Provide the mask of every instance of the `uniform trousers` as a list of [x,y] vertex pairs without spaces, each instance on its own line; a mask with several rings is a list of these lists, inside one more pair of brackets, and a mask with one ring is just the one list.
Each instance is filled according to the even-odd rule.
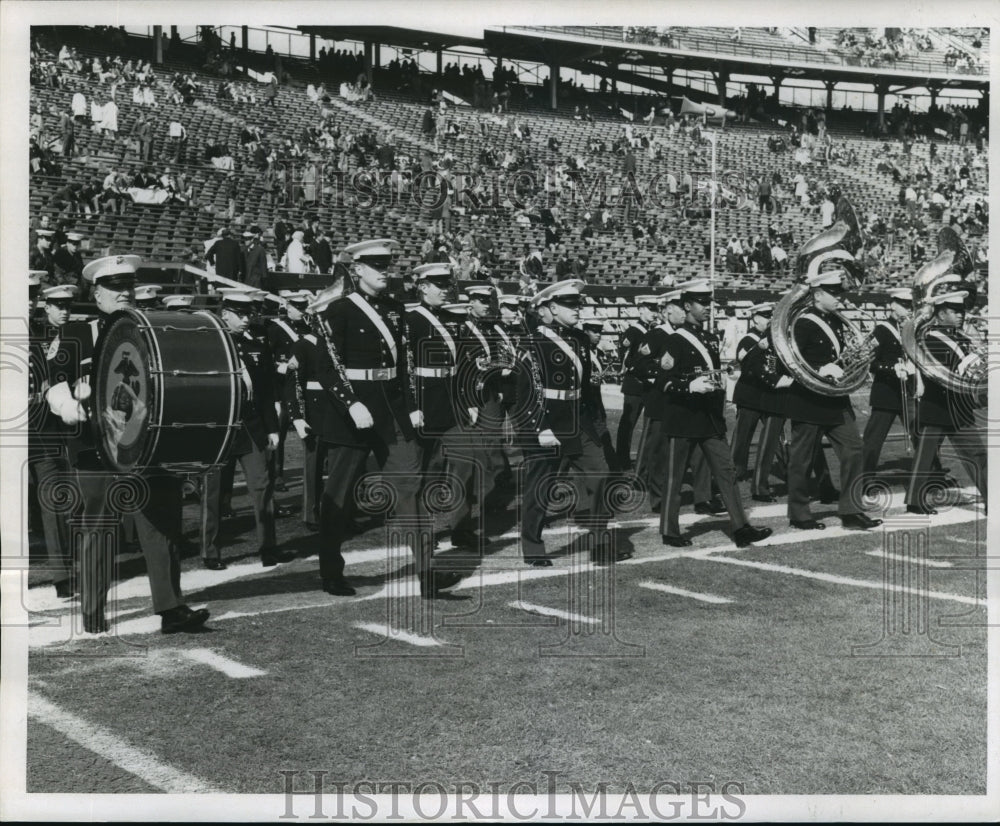
[[[373,454],[378,467],[386,478],[385,483],[392,492],[396,517],[417,521],[418,517],[426,517],[426,510],[418,496],[422,482],[420,452],[416,439],[407,442],[397,426],[395,444],[388,444],[373,434],[368,445],[362,446],[327,444],[327,477],[322,496],[320,526],[323,542],[319,553],[321,578],[325,583],[342,579],[345,563],[340,549],[347,536],[346,526],[354,510],[354,498],[359,478],[364,470],[369,454]],[[411,547],[419,575],[422,579],[430,574],[433,547],[431,537],[415,527]]]
[[323,486],[323,475],[328,443],[321,441],[315,434],[308,434],[303,441],[304,462],[302,522],[313,522],[318,523],[320,514],[319,503],[320,492]]
[[862,472],[862,445],[853,411],[844,409],[840,423],[830,425],[822,425],[797,421],[792,421],[788,466],[788,516],[791,521],[810,521],[813,517],[810,509],[808,482],[811,468],[815,467],[817,460],[817,450],[824,434],[834,446],[840,465],[840,485],[838,514],[842,516],[860,513],[862,509],[859,489],[855,491],[856,483]]
[[735,531],[748,523],[735,480],[735,472],[727,443],[722,435],[706,437],[683,437],[665,436],[666,448],[665,466],[667,473],[666,487],[661,508],[660,531],[663,536],[680,536],[679,516],[682,480],[685,471],[692,459],[692,452],[696,446],[704,458],[705,463],[715,480]]
[[68,514],[55,510],[53,502],[49,502],[49,495],[56,492],[50,490],[48,496],[42,486],[65,484],[75,484],[75,475],[71,471],[65,447],[58,448],[47,448],[53,452],[35,455],[29,453],[29,470],[37,491],[41,491],[40,502],[41,520],[49,567],[52,573],[53,581],[57,586],[70,582],[72,571],[72,547],[69,532]]
[[285,445],[290,428],[290,423],[289,410],[287,401],[282,400],[275,402],[278,424],[278,435],[279,439],[277,448],[274,454],[272,472],[276,475],[274,477],[283,479],[284,473]]
[[785,417],[766,413],[759,413],[763,420],[763,427],[758,441],[757,456],[751,483],[751,496],[770,496],[770,473],[781,444],[781,438],[785,423]]
[[749,452],[754,432],[758,424],[766,414],[758,410],[745,407],[738,407],[732,443],[732,460],[738,477],[745,474],[748,468]]
[[616,449],[619,467],[624,470],[632,468],[631,447],[634,429],[644,408],[644,400],[642,395],[634,395],[628,394],[623,397],[623,406],[616,436]]
[[227,464],[208,473],[205,478],[205,506],[202,513],[202,556],[206,559],[220,559],[220,553],[217,545],[223,492],[227,489],[231,491],[237,460],[242,467],[247,487],[247,493],[253,504],[257,530],[258,548],[262,554],[272,551],[276,546],[273,476],[268,472],[266,451],[252,442],[250,451],[230,458]]
[[[664,435],[661,421],[651,419],[647,416],[645,422],[645,429],[641,454],[638,458],[637,475],[648,491],[651,510],[656,511],[661,510],[663,495],[663,483],[670,438]],[[690,465],[693,493],[693,501],[697,503],[708,502],[712,497],[712,475],[702,451],[692,451],[690,458]]]
[[[148,500],[132,514],[146,564],[154,611],[159,614],[183,603],[180,585],[180,560],[178,546],[180,540],[182,498],[180,477],[164,474],[152,474],[143,477],[149,489]],[[95,525],[93,521],[119,517],[112,502],[107,502],[109,489],[116,480],[129,480],[130,476],[113,474],[103,470],[80,470],[75,475],[82,500],[84,537],[80,550],[80,572],[81,606],[84,617],[100,621],[104,618],[108,591],[113,580],[114,560],[120,533],[117,527]]]
[[[866,477],[875,473],[878,467],[880,455],[886,438],[895,419],[903,415],[898,411],[878,408],[873,408],[871,412],[862,436],[863,446],[863,471]],[[908,405],[911,431],[909,435],[916,450],[918,436],[916,431],[915,410],[912,402]],[[934,465],[940,466],[935,456]]]
[[984,502],[988,502],[987,465],[987,455],[982,428],[975,426],[944,427],[937,425],[923,425],[919,431],[919,439],[910,480],[907,488],[905,501],[907,505],[923,505],[924,489],[928,482],[939,475],[934,472],[933,464],[943,440],[947,438],[977,486]]
[[571,451],[563,447],[549,448],[536,445],[524,447],[521,529],[522,552],[525,558],[543,556],[545,552],[542,532],[546,515],[551,505],[558,504],[562,495],[552,488],[560,477],[569,476],[572,485],[585,496],[584,502],[578,500],[579,510],[589,510],[588,523],[593,530],[605,529],[612,513],[604,493],[609,475],[600,444],[586,430],[579,433],[580,447]]

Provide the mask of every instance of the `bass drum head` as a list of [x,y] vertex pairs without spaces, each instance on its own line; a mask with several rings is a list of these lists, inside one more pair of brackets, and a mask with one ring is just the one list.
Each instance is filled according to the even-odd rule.
[[146,467],[151,449],[151,421],[156,408],[156,385],[150,370],[151,361],[146,338],[140,328],[142,316],[134,310],[125,310],[111,316],[96,350],[92,406],[95,434],[99,452],[109,467],[122,472],[130,472]]

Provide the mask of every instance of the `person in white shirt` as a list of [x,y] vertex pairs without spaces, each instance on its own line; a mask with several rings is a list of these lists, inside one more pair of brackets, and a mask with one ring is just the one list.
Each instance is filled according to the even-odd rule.
[[86,97],[80,92],[73,93],[71,108],[74,118],[81,120],[87,117],[88,110]]
[[826,195],[820,208],[821,216],[821,221],[823,229],[832,226],[834,220],[835,206],[829,195]]
[[285,271],[291,273],[305,273],[309,271],[312,260],[306,251],[303,242],[304,234],[302,230],[297,230],[292,235],[292,239],[289,243],[281,262]]

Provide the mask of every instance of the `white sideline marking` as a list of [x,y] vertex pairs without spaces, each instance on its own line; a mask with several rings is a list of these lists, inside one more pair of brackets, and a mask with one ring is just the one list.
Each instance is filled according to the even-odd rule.
[[161,791],[174,794],[207,793],[221,792],[199,778],[173,768],[149,753],[133,747],[107,730],[92,724],[62,709],[34,691],[29,691],[27,705],[28,716],[47,726]]
[[686,597],[705,602],[715,604],[728,604],[734,602],[731,599],[710,594],[694,592],[674,586],[664,584],[647,580],[637,583],[639,587],[662,592],[669,594]]
[[211,667],[234,679],[243,679],[267,675],[266,671],[242,664],[206,648],[179,650],[180,656]]
[[554,608],[516,601],[508,602],[508,606],[531,613],[546,616],[552,616],[570,621],[591,624],[598,624],[600,621],[596,619],[582,615],[569,612]]
[[441,646],[442,642],[434,638],[400,630],[391,626],[374,623],[359,623],[354,623],[354,627],[374,634],[420,647],[430,647]]
[[944,568],[952,568],[952,563],[946,561],[930,559],[922,559],[894,553],[887,553],[881,550],[876,550],[864,552],[870,556],[882,558],[883,557],[896,561],[907,562],[912,564],[925,565],[929,567]]
[[976,606],[980,604],[980,600],[960,595],[908,587],[869,580],[864,580],[795,568],[777,564],[705,554],[700,554],[692,558],[707,561],[748,567],[771,572],[788,574],[835,584],[853,586],[879,590],[886,589],[899,592],[923,595],[933,599],[950,600]]

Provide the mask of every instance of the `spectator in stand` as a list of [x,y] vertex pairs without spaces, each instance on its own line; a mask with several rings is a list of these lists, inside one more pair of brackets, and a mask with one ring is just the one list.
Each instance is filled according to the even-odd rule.
[[72,97],[71,109],[74,119],[79,122],[85,122],[88,118],[89,112],[86,97],[80,92],[75,92]]
[[268,266],[266,250],[264,246],[260,227],[253,225],[243,232],[245,246],[243,261],[243,276],[246,283],[255,288],[261,288],[268,271]]
[[333,254],[326,231],[321,227],[315,230],[315,237],[309,245],[309,253],[316,266],[319,273],[324,274],[329,274],[333,263]]
[[232,236],[232,232],[227,226],[219,231],[219,239],[211,247],[205,256],[208,263],[214,267],[216,274],[234,280],[241,280],[244,256],[241,246]]
[[36,232],[36,244],[29,255],[29,269],[46,272],[47,276],[43,281],[43,286],[55,286],[54,275],[54,263],[52,251],[52,240],[54,233],[53,229],[38,228]]
[[151,161],[153,157],[153,135],[154,127],[153,120],[141,113],[139,113],[133,126],[132,131],[132,136],[137,142],[137,148],[139,159],[143,161]]
[[820,207],[821,221],[822,228],[825,229],[833,225],[834,220],[835,206],[831,197],[830,193],[827,193]]
[[76,285],[83,295],[84,282],[82,277],[83,263],[80,246],[84,236],[79,232],[71,231],[66,233],[66,241],[55,253],[53,257],[53,273],[55,283]]
[[313,260],[309,255],[303,243],[304,234],[303,230],[297,230],[292,233],[291,241],[290,241],[281,260],[283,271],[291,273],[308,273],[313,265]]
[[771,199],[772,194],[771,187],[771,181],[769,176],[764,174],[758,184],[758,207],[761,212],[766,211],[770,213],[773,209],[773,205]]

